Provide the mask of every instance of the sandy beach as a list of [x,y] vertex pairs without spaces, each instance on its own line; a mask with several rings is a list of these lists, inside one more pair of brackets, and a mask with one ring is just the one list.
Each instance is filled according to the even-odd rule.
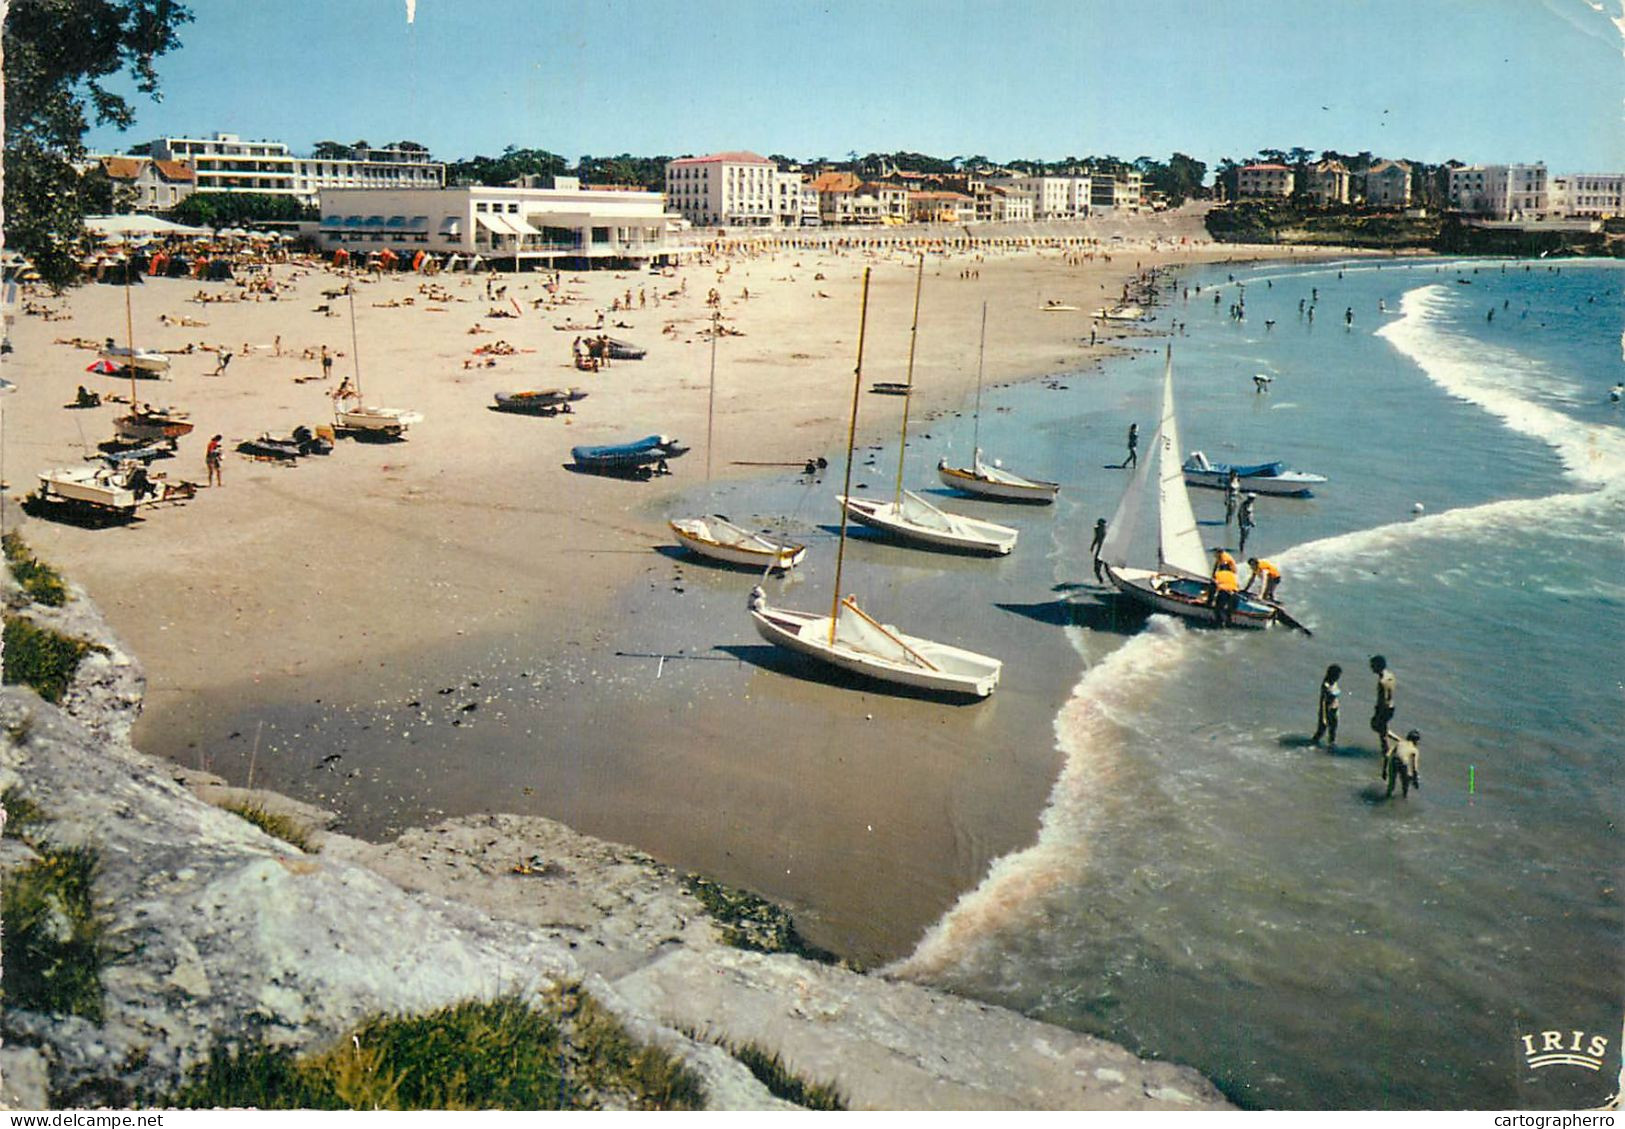
[[[842,459],[857,339],[860,277],[872,267],[864,381],[904,379],[917,260],[903,250],[761,248],[658,273],[565,272],[562,305],[544,306],[543,275],[495,276],[505,295],[487,297],[487,276],[398,274],[358,280],[353,347],[341,275],[318,265],[276,265],[277,300],[196,302],[197,294],[238,296],[237,284],[154,279],[130,292],[136,345],[173,354],[169,380],[140,383],[141,399],[189,409],[197,428],[157,470],[202,483],[207,437],[225,436],[224,484],[126,527],[94,530],[23,517],[17,505],[41,468],[75,465],[108,434],[130,382],[85,372],[96,354],[58,340],[125,338],[125,288],[92,284],[44,303],[67,318],[19,317],[5,374],[21,387],[5,404],[6,523],[86,589],[149,672],[141,746],[236,777],[255,759],[263,782],[336,804],[356,831],[395,829],[440,811],[523,810],[549,816],[814,911],[812,939],[871,962],[899,956],[993,858],[1030,840],[1058,761],[1048,741],[1022,742],[1013,758],[989,755],[1013,733],[1044,734],[1071,676],[1060,668],[1011,683],[984,706],[958,709],[754,669],[742,694],[636,674],[646,709],[619,709],[632,692],[610,657],[673,638],[725,615],[741,621],[749,578],[675,560],[663,520],[677,493],[704,485],[710,289],[722,295],[712,473],[719,482],[797,473],[778,464]],[[1267,255],[1270,250],[1208,244],[1197,218],[1187,215],[1081,228],[1102,242],[1093,257],[1039,247],[982,248],[926,257],[915,375],[919,418],[967,407],[975,387],[981,305],[989,305],[985,378],[990,385],[1084,370],[1135,332],[1115,326],[1091,349],[1089,315],[1143,270]],[[415,769],[435,786],[409,789],[375,765],[343,784],[309,770],[333,735],[309,732],[299,746],[218,732],[221,717],[278,716],[291,702],[413,705],[503,653],[520,654],[532,691],[557,705],[548,732],[527,737],[551,750],[535,785],[495,795],[478,775],[436,762],[434,734],[417,730]],[[331,421],[330,393],[357,363],[367,400],[424,413],[402,444],[339,443],[333,454],[282,467],[235,454],[237,441]],[[669,477],[642,484],[567,470],[572,444],[621,442],[659,431],[694,446]],[[605,332],[649,349],[647,358],[588,373],[571,366],[571,339],[603,309]],[[589,392],[574,413],[544,420],[489,411],[495,392],[566,385]],[[891,430],[897,417],[867,396],[865,434]],[[775,734],[745,762],[729,754],[738,733]],[[80,383],[102,394],[103,408],[65,411]],[[855,797],[873,805],[863,839],[852,839]],[[472,351],[500,340],[514,347],[489,365]],[[314,356],[323,344],[336,355],[330,381]],[[230,367],[212,377],[219,356],[202,345],[231,350]],[[670,592],[696,596],[672,614]],[[1047,300],[1079,308],[1046,313]]]

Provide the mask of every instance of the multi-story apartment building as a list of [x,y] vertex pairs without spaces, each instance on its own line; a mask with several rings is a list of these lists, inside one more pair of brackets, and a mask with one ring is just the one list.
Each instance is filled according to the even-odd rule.
[[776,167],[772,161],[751,152],[733,151],[694,157],[680,158],[667,163],[665,177],[667,199],[678,213],[697,226],[773,226],[780,217],[780,184]]
[[1090,212],[1092,180],[1087,176],[1019,176],[992,178],[989,185],[1018,190],[1030,194],[1033,200],[1033,218],[1040,220],[1085,218]]
[[1295,188],[1295,173],[1287,165],[1272,163],[1246,165],[1237,170],[1238,182],[1238,198],[1274,198],[1283,199],[1291,196]]
[[1323,160],[1305,170],[1304,194],[1319,205],[1348,204],[1350,199],[1350,175],[1346,166],[1335,160]]
[[1470,166],[1452,169],[1449,174],[1449,207],[1462,213],[1504,220],[1535,217],[1549,212],[1547,170],[1542,162],[1531,165],[1519,164],[1510,165]]
[[137,212],[158,212],[171,210],[194,191],[195,181],[191,168],[180,162],[130,156],[102,156],[92,162],[92,167],[99,165],[113,183],[127,192],[128,207]]
[[1132,170],[1111,173],[1093,172],[1088,179],[1091,212],[1111,209],[1133,211],[1141,209],[1144,203],[1143,174]]
[[965,193],[941,190],[909,191],[908,198],[910,222],[923,223],[963,223],[975,219],[976,203],[973,197]]
[[418,250],[467,254],[545,264],[600,261],[639,264],[674,256],[679,250],[672,234],[681,217],[668,213],[662,193],[626,189],[602,190],[581,187],[574,177],[555,177],[552,187],[505,187],[471,186],[442,189],[326,189],[321,192],[321,217],[317,234],[322,247],[363,253],[387,249],[408,254]]
[[1412,179],[1410,166],[1404,162],[1383,159],[1371,164],[1364,176],[1364,201],[1369,207],[1398,208],[1409,207],[1412,197]]
[[820,223],[818,199],[817,194],[799,171],[774,171],[774,198],[776,222],[783,227],[816,226]]
[[1553,177],[1551,183],[1551,209],[1554,213],[1574,218],[1602,219],[1625,216],[1625,173],[1604,174],[1570,174],[1561,178]]
[[885,182],[865,182],[861,187],[861,194],[874,197],[878,203],[881,220],[885,223],[903,223],[907,221],[908,211],[908,190],[900,186]]
[[293,196],[302,203],[315,204],[323,188],[443,188],[445,164],[430,160],[427,153],[418,149],[380,148],[351,149],[345,158],[295,157],[284,143],[263,140],[243,141],[238,135],[218,132],[209,138],[167,137],[153,141],[145,148],[154,160],[181,163],[191,168],[197,192],[245,192]]
[[991,202],[990,219],[994,222],[1031,222],[1035,217],[1034,194],[1022,189],[1001,184],[989,184],[986,189]]

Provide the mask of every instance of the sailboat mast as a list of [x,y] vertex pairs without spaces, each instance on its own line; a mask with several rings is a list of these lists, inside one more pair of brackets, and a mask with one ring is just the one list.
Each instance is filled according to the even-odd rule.
[[359,373],[359,353],[354,300],[354,283],[353,279],[347,287],[352,334],[352,357],[355,382],[355,395],[358,406],[364,403],[361,393],[361,383]]
[[984,300],[982,311],[977,387],[973,417],[973,460],[972,465],[973,473],[980,473],[976,468],[976,460],[979,456],[979,438],[980,404],[982,392],[985,357],[986,324],[987,318],[987,304]]
[[909,415],[921,293],[923,281],[923,270],[924,252],[918,256],[917,276],[907,369],[906,384],[909,393],[904,397],[897,477],[893,503],[900,504],[903,485],[904,463],[906,452],[906,438]]
[[[854,377],[853,396],[849,427],[848,448],[842,499],[850,498],[856,426],[862,379],[862,360],[866,329],[867,305],[871,268],[866,267],[863,274],[860,314],[860,328]],[[848,523],[848,505],[843,499],[841,521],[830,623],[829,642],[833,645],[835,641],[836,625],[841,597],[841,582]]]
[[133,339],[133,319],[131,289],[131,253],[127,249],[125,263],[125,285],[128,356],[126,362],[131,381],[131,397],[130,401],[132,414],[138,413],[138,403],[135,374],[136,370],[135,359],[135,349]]
[[719,333],[720,310],[715,310],[713,314],[709,384],[706,457],[706,480],[709,485],[712,471],[712,444],[714,415],[717,338]]

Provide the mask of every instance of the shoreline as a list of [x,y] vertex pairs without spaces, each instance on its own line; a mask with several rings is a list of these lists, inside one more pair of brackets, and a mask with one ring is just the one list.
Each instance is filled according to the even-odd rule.
[[[263,694],[268,702],[331,698],[334,686],[353,685],[355,703],[412,680],[411,657],[511,636],[515,623],[535,633],[523,643],[571,670],[607,637],[630,592],[663,583],[681,565],[649,546],[665,544],[657,513],[703,476],[703,449],[675,464],[676,476],[643,485],[557,472],[571,443],[612,441],[655,430],[702,439],[708,344],[692,331],[705,325],[704,291],[719,280],[716,265],[684,266],[677,279],[610,274],[566,276],[583,300],[539,316],[527,309],[519,319],[479,318],[482,276],[439,279],[464,306],[445,303],[446,313],[375,305],[412,297],[420,276],[391,276],[358,291],[357,314],[363,376],[382,401],[427,411],[404,445],[340,445],[332,456],[290,469],[228,458],[226,489],[205,491],[183,510],[164,511],[127,530],[88,531],[30,521],[24,534],[44,556],[81,581],[149,669],[149,719],[137,727],[136,742],[189,765],[243,765],[240,751],[202,733],[170,741],[157,728],[178,712],[236,688]],[[862,254],[737,258],[725,266],[723,314],[743,337],[726,337],[718,350],[718,487],[768,476],[741,461],[812,458],[844,438]],[[1125,342],[1105,341],[1092,350],[1078,339],[1096,322],[1042,311],[1041,301],[1058,297],[1086,309],[1109,300],[1140,268],[1348,256],[1217,245],[1111,249],[1113,261],[1071,265],[1042,251],[948,257],[927,265],[914,418],[927,421],[967,409],[976,371],[976,325],[982,300],[997,295],[1008,308],[989,322],[987,386],[1036,381],[1061,371],[1097,371],[1102,359]],[[180,358],[163,392],[185,397],[200,430],[225,432],[228,444],[283,423],[321,421],[321,384],[293,386],[284,381],[316,367],[254,350],[214,381],[191,371],[205,358]],[[305,273],[276,305],[221,302],[200,307],[210,327],[183,332],[252,343],[282,327],[286,352],[322,339],[346,345],[346,320],[313,316],[319,290],[333,285],[330,273]],[[651,349],[648,361],[615,364],[597,375],[568,368],[568,336],[549,328],[608,302],[612,291],[666,284],[687,292],[618,331]],[[864,380],[900,377],[907,352],[914,261],[878,258]],[[973,884],[986,862],[1030,839],[1056,768],[1056,753],[1035,755],[1020,777],[1020,801],[983,815],[995,830],[953,869]],[[23,319],[17,354],[60,371],[64,347],[43,344],[49,336],[104,337],[110,315],[122,324],[122,290],[91,286],[73,296],[71,324]],[[11,467],[73,462],[58,405],[67,395],[15,399]],[[725,880],[806,906],[807,889],[772,881],[765,855],[719,842],[703,851],[708,831],[663,844],[682,856],[694,852]],[[824,686],[776,703],[760,718],[771,729],[788,713],[811,724],[844,701],[881,700],[891,743],[905,742],[930,711],[891,708],[882,696]],[[573,415],[548,421],[498,416],[483,410],[492,388],[578,383],[592,390]],[[859,947],[870,957],[896,956],[962,889],[937,889],[907,929],[867,933]],[[573,801],[581,830],[634,843],[646,815],[625,808],[616,814]],[[197,284],[156,281],[132,293],[140,327],[180,305]],[[522,350],[491,369],[460,368],[469,348],[499,336]],[[860,428],[865,443],[890,432],[892,412],[867,393]],[[200,443],[183,439],[176,477],[201,477]],[[539,276],[497,276],[527,300],[541,294]],[[845,741],[868,740],[862,709],[845,727]],[[667,757],[668,735],[646,729],[627,740],[646,740]],[[177,329],[137,330],[137,339],[168,345]],[[829,773],[816,778],[830,798],[846,791]],[[336,347],[335,381],[354,362]],[[713,739],[725,739],[725,705],[713,723]],[[363,800],[370,820],[389,792]],[[613,702],[613,692],[589,685],[588,697]],[[462,333],[475,319],[496,334]],[[820,889],[848,881],[830,873]]]

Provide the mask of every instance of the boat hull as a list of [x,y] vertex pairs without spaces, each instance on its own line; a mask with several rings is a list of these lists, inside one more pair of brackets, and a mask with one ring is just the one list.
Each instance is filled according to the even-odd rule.
[[1206,602],[1207,585],[1189,578],[1143,569],[1106,567],[1108,578],[1121,593],[1155,612],[1172,615],[1210,626],[1238,629],[1265,629],[1275,620],[1275,608],[1244,594],[1240,594],[1237,607],[1226,624],[1221,624],[1216,610]]
[[571,404],[585,398],[588,393],[574,389],[527,391],[512,393],[498,393],[494,395],[496,410],[518,414],[549,416],[562,412],[572,412]]
[[938,478],[948,487],[979,497],[1003,501],[1014,501],[1035,504],[1053,504],[1059,491],[1059,484],[1034,480],[1029,480],[1024,484],[995,480],[977,474],[970,468],[949,467],[944,459],[938,463]]
[[358,407],[351,409],[343,409],[335,412],[335,427],[340,430],[396,437],[404,435],[411,425],[421,421],[422,417],[418,413],[400,409],[377,407]]
[[[1265,495],[1295,497],[1312,496],[1314,486],[1323,484],[1327,481],[1324,476],[1288,471],[1277,475],[1255,476],[1238,476],[1238,484],[1241,491]],[[1184,469],[1183,473],[1186,485],[1224,490],[1227,486],[1228,471]]]
[[126,346],[100,350],[99,358],[122,368],[133,368],[138,376],[158,377],[167,373],[171,366],[170,358],[166,354],[138,349],[133,355]]
[[100,508],[131,513],[136,509],[137,500],[133,491],[117,482],[112,472],[87,468],[65,468],[39,472],[39,493],[42,498],[81,503]]
[[1002,662],[978,654],[897,633],[896,637],[940,667],[936,671],[909,666],[830,643],[830,616],[773,608],[763,604],[750,610],[760,637],[768,642],[842,670],[881,681],[937,693],[985,698],[994,691],[1002,672]]
[[804,559],[806,552],[804,545],[764,534],[754,533],[712,517],[673,519],[668,522],[678,544],[697,555],[723,563],[759,570],[771,569],[785,571],[793,568]]
[[904,519],[897,503],[872,501],[837,495],[838,499],[851,519],[903,542],[936,549],[991,556],[1009,555],[1017,542],[1017,531],[994,523],[953,515],[962,528],[961,532],[925,527]]
[[195,425],[183,420],[133,416],[127,416],[115,419],[115,434],[120,441],[128,443],[143,443],[159,440],[175,441],[194,430]]
[[578,446],[571,449],[571,457],[577,465],[591,470],[632,470],[656,464],[684,454],[688,449],[669,437],[656,435],[629,443],[598,446]]

